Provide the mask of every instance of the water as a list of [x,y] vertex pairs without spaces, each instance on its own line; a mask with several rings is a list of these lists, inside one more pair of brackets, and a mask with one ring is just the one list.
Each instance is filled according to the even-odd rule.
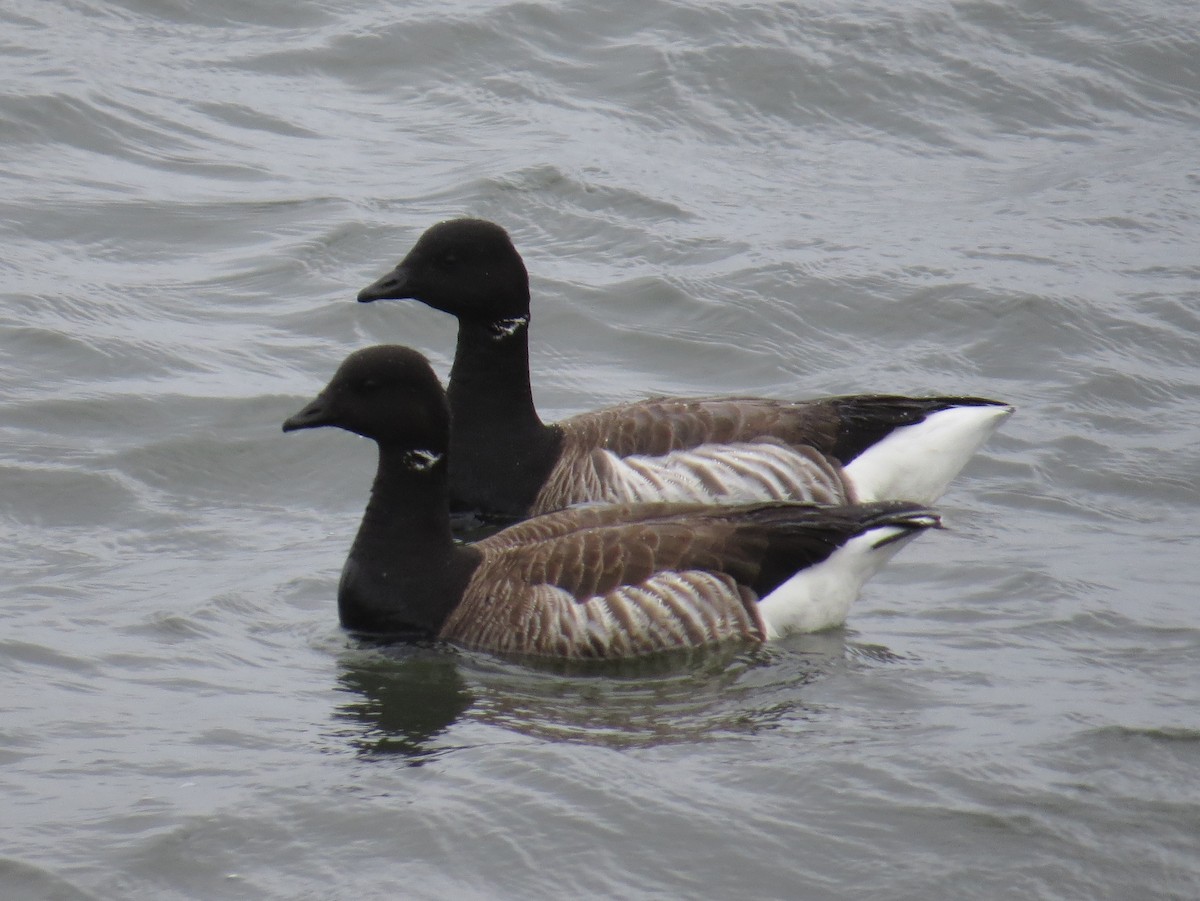
[[[1,270],[0,368],[0,663],[5,691],[0,731],[0,893],[5,899],[699,897],[791,898],[1192,898],[1200,894],[1200,615],[1196,607],[1200,348],[1200,12],[1186,2],[741,3],[655,0],[609,4],[9,0],[0,11]],[[335,624],[335,581],[372,477],[371,447],[342,432],[281,436],[279,427],[354,348],[386,340],[415,345],[448,371],[453,323],[418,305],[352,302],[432,222],[467,213],[509,227],[534,276],[533,369],[538,403],[548,417],[657,392],[804,395],[876,390],[1001,396],[1020,408],[940,504],[953,530],[918,540],[871,582],[844,631],[596,674],[534,669],[439,647],[377,648],[351,642]]]

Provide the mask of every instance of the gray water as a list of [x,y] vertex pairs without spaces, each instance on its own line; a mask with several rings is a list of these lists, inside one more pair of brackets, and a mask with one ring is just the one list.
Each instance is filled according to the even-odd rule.
[[[721,898],[1183,899],[1200,896],[1200,464],[1200,9],[1190,0],[792,3],[659,0],[598,4],[315,0],[6,0],[0,8],[0,560],[0,894],[4,899]],[[533,274],[532,365],[538,403],[548,418],[652,393],[745,393],[792,397],[867,391],[984,394],[1019,407],[940,503],[951,530],[920,538],[869,584],[842,631],[593,674],[535,669],[439,646],[380,648],[355,643],[336,625],[335,582],[373,475],[373,448],[344,432],[281,435],[279,427],[354,348],[389,340],[421,348],[444,376],[453,350],[453,322],[417,304],[352,302],[432,222],[469,213],[509,227]]]

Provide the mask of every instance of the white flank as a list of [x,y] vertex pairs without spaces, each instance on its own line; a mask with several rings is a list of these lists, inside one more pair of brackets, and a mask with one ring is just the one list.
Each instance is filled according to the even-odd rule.
[[736,503],[769,500],[789,500],[831,504],[849,502],[842,474],[816,452],[804,453],[780,444],[765,442],[751,442],[720,445],[708,445],[659,456],[635,455],[622,458],[608,451],[599,451],[606,459],[611,478],[604,480],[605,502],[640,502],[663,501],[711,503]]
[[872,529],[852,539],[819,564],[804,569],[759,601],[758,607],[768,641],[793,632],[816,632],[842,625],[864,582],[875,573],[903,546],[921,532],[890,525]]
[[951,408],[934,413],[921,422],[898,429],[865,451],[845,467],[846,478],[854,489],[859,502],[886,500],[909,500],[927,504],[936,501],[977,450],[1013,410],[1010,406],[974,405]]

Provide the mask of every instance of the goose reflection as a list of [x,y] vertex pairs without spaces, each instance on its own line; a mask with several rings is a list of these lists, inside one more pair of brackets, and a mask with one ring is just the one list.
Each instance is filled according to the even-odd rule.
[[885,664],[898,659],[886,649],[848,642],[844,631],[838,631],[798,636],[774,646],[728,646],[604,663],[512,661],[437,644],[363,648],[343,658],[339,686],[351,697],[335,711],[338,719],[354,726],[342,734],[361,755],[399,755],[417,767],[480,740],[480,733],[457,728],[483,724],[537,739],[629,748],[743,736],[824,716],[824,710],[810,699],[805,687],[853,659]]
[[824,716],[824,708],[812,702],[806,687],[858,654],[841,629],[814,635],[802,635],[773,645],[708,647],[633,661],[612,662],[599,667],[567,663],[536,669],[507,665],[492,658],[475,657],[465,668],[475,696],[471,718],[542,740],[631,748],[710,741],[746,736]]
[[439,646],[415,644],[362,650],[343,659],[339,685],[351,698],[336,708],[335,715],[339,720],[354,724],[348,735],[351,745],[363,755],[401,755],[412,765],[422,765],[447,750],[439,739],[473,705],[473,698],[458,670],[455,656]]

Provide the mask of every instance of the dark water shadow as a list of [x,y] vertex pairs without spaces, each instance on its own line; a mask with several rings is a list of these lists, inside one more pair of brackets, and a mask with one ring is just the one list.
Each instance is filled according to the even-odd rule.
[[807,686],[851,661],[893,662],[896,658],[884,649],[848,643],[842,630],[818,635],[797,636],[777,645],[704,648],[625,661],[589,662],[504,659],[432,642],[381,646],[361,645],[343,657],[338,682],[347,699],[335,709],[335,718],[346,727],[338,733],[362,756],[401,756],[411,765],[420,765],[475,742],[453,728],[458,724],[484,724],[537,739],[627,748],[738,737],[821,717],[824,709],[808,697]]
[[341,733],[361,755],[403,756],[412,765],[422,765],[449,749],[442,740],[443,734],[474,704],[474,697],[459,672],[455,654],[445,646],[430,642],[359,648],[342,658],[338,686],[348,698],[334,710],[334,717],[346,727]]
[[[861,656],[842,629],[818,635],[795,636],[783,643],[707,648],[631,661],[590,664],[563,662],[520,665],[481,655],[464,655],[462,670],[477,695],[469,716],[516,733],[548,740],[628,748],[711,741],[750,736],[786,725],[790,727],[826,716],[821,704],[813,700],[809,686]],[[878,652],[872,648],[870,659],[878,659]]]

